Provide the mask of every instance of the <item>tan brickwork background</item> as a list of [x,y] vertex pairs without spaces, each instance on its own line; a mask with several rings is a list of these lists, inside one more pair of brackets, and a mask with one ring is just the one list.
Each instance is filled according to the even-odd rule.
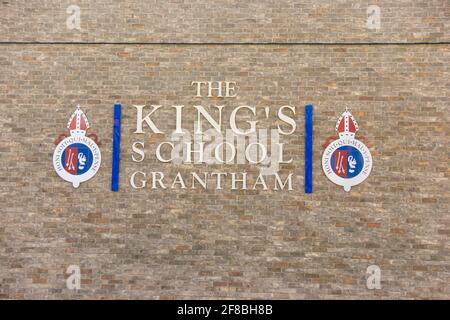
[[[192,42],[197,43],[208,42],[306,42],[310,43],[323,42],[409,42],[423,42],[450,41],[450,6],[448,0],[375,0],[371,1],[337,0],[254,0],[250,1],[232,0],[211,1],[205,0],[136,0],[132,1],[102,0],[48,0],[44,1],[16,0],[3,0],[0,4],[3,13],[0,17],[0,39],[11,41],[50,41],[159,42]],[[378,5],[381,9],[383,27],[377,33],[366,28],[367,9],[368,5]],[[66,9],[69,5],[78,5],[81,10],[81,31],[75,33],[65,28],[67,16]]]
[[[0,54],[0,214],[0,298],[427,298],[450,298],[449,135],[450,48],[448,44],[372,45],[269,45],[39,44],[2,44]],[[373,37],[363,28],[356,32],[352,21],[365,20],[365,3],[334,2],[271,2],[239,6],[236,2],[215,2],[215,6],[195,2],[152,2],[137,11],[139,4],[130,2],[81,2],[81,7],[102,8],[103,16],[89,12],[88,26],[79,35],[65,30],[65,4],[53,6],[51,2],[2,3],[1,34],[3,41],[180,41],[191,42],[250,41],[254,42],[301,41],[415,41],[414,32],[423,32],[420,41],[448,41],[448,1],[398,2],[413,11],[387,10],[392,23],[410,15],[426,24],[408,20]],[[260,112],[266,105],[273,112],[286,103],[297,107],[297,131],[286,139],[294,164],[283,167],[282,172],[295,172],[294,191],[166,190],[132,190],[128,181],[132,171],[199,172],[215,170],[256,172],[254,166],[173,166],[154,160],[154,145],[165,137],[146,134],[148,159],[138,165],[131,160],[131,143],[141,138],[134,134],[135,109],[131,105],[158,103],[167,106],[157,118],[167,132],[174,127],[172,105],[185,104],[185,127],[193,127],[193,103],[213,105],[224,102],[224,128],[232,108],[242,104],[255,105]],[[334,133],[335,120],[346,107],[351,108],[359,124],[359,133],[369,139],[374,165],[370,178],[347,193],[327,180],[321,169],[322,144]],[[99,174],[76,190],[56,175],[51,164],[55,138],[63,131],[76,103],[80,103],[91,122],[90,132],[100,136],[103,162]],[[303,105],[314,103],[314,194],[303,193]],[[112,105],[119,100],[123,106],[121,192],[110,193],[112,121]],[[240,88],[237,99],[195,99],[189,83],[194,80],[236,80]],[[66,288],[66,268],[73,263],[82,267],[82,289],[74,292]],[[366,268],[375,263],[382,269],[382,290],[366,289]],[[210,17],[227,22],[228,38],[215,23],[209,35],[203,34],[201,20]],[[304,14],[321,23],[304,29],[293,23],[297,16],[288,8],[299,8],[299,19]],[[274,20],[260,22],[258,30],[247,31],[245,20],[262,12]],[[327,10],[340,5],[345,9],[336,21]],[[276,126],[274,112],[269,120],[259,117],[264,126]],[[153,29],[150,17],[155,13],[162,21]],[[363,17],[358,19],[350,10],[362,11]],[[194,22],[194,9],[201,19]],[[183,27],[174,24],[183,20]]]

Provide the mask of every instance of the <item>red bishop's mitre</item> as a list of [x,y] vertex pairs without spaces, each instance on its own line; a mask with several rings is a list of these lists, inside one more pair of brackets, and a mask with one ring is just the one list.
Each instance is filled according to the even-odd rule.
[[85,134],[87,130],[90,126],[87,118],[83,111],[81,110],[79,105],[78,105],[76,110],[75,111],[72,115],[68,123],[67,127],[70,131],[71,135],[85,135]]
[[350,112],[349,112],[347,108],[342,114],[338,120],[336,126],[336,131],[338,132],[340,140],[341,139],[354,139],[355,135],[358,130],[358,125],[356,121]]

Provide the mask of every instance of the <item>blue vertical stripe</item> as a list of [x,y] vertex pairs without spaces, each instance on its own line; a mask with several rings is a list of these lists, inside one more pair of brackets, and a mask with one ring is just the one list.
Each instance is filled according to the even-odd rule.
[[305,185],[305,193],[312,193],[313,187],[312,176],[313,178],[313,108],[312,104],[305,105],[305,182],[304,187]]
[[121,104],[118,103],[114,105],[114,121],[113,132],[112,167],[111,187],[111,191],[117,192],[119,189],[119,182],[120,160],[120,149],[121,127]]

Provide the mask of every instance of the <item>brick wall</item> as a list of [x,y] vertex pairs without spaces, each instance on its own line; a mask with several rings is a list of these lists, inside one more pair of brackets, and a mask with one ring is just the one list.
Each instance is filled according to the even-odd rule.
[[[164,1],[152,0],[119,1],[111,0],[99,0],[95,1],[83,0],[53,0],[41,1],[19,0],[13,1],[5,0],[0,3],[3,14],[0,18],[0,39],[11,41],[71,41],[159,42],[192,42],[196,43],[227,42],[333,42],[410,42],[425,41],[430,42],[449,41],[450,11],[448,0],[403,0],[399,1],[383,0],[364,1],[338,0],[277,0],[242,1],[234,0],[208,1],[202,0],[168,0]],[[377,33],[366,28],[367,11],[368,5],[378,5],[381,9],[383,27]],[[78,5],[81,10],[81,31],[75,32],[66,28],[67,8],[71,5]]]
[[[0,200],[2,204],[0,223],[0,298],[420,298],[450,298],[449,247],[449,90],[449,5],[447,1],[374,1],[382,8],[382,28],[376,33],[365,28],[367,2],[333,1],[224,2],[188,1],[151,2],[81,1],[81,31],[66,29],[66,2],[2,1],[0,68]],[[158,115],[164,129],[173,128],[173,113],[168,106],[184,103],[186,127],[192,126],[195,116],[191,106],[198,102],[210,106],[224,103],[224,127],[228,127],[228,114],[238,105],[247,104],[273,111],[286,104],[297,107],[297,132],[286,138],[288,154],[294,158],[293,164],[283,166],[281,171],[296,174],[294,191],[254,190],[134,190],[128,181],[133,171],[199,172],[215,170],[256,172],[254,166],[231,166],[173,165],[160,163],[151,156],[158,141],[164,141],[165,135],[134,135],[136,114],[132,104],[163,104],[167,108]],[[359,134],[368,137],[374,162],[371,177],[348,193],[330,182],[321,170],[322,143],[334,133],[335,120],[346,107],[351,108],[360,126]],[[55,138],[63,131],[77,102],[82,106],[92,124],[90,130],[100,136],[103,162],[99,174],[76,190],[56,175],[51,164]],[[303,105],[314,103],[314,194],[303,193]],[[119,193],[110,192],[112,122],[112,105],[116,100],[123,104],[121,186]],[[236,80],[240,89],[236,99],[195,99],[191,80]],[[382,269],[382,290],[366,289],[366,268],[375,263]],[[79,264],[82,274],[81,291],[66,289],[66,267]],[[131,144],[138,139],[147,142],[148,158],[138,165],[131,160]],[[275,116],[264,121],[265,126],[277,126]],[[378,42],[371,45],[330,44],[335,43]],[[384,44],[380,42],[406,42],[410,44]]]

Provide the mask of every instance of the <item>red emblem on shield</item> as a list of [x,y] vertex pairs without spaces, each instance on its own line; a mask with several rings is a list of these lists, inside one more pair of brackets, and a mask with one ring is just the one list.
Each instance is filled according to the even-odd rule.
[[64,166],[65,170],[71,174],[77,174],[78,150],[78,149],[73,147],[70,147],[66,148],[65,153]]
[[334,159],[334,163],[333,170],[338,176],[346,178],[347,176],[347,150],[337,150],[333,155]]

